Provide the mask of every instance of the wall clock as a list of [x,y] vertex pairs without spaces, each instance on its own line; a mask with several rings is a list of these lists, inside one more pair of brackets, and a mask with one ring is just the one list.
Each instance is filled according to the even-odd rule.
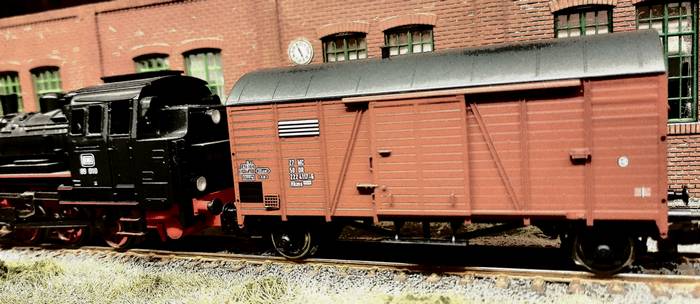
[[299,65],[308,64],[312,61],[314,53],[312,44],[307,40],[303,38],[299,38],[289,43],[288,50],[288,55],[291,61],[295,64]]

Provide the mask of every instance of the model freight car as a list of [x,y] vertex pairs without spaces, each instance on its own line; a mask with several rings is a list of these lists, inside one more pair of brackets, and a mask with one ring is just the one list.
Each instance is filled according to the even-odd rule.
[[395,57],[384,59],[262,70],[246,74],[235,85],[227,101],[237,221],[242,224],[257,223],[272,229],[272,240],[281,255],[299,259],[315,251],[317,235],[333,224],[360,221],[426,221],[460,223],[485,222],[515,222],[525,225],[533,224],[562,237],[577,262],[596,272],[615,272],[632,263],[635,243],[642,236],[664,237],[668,234],[666,196],[666,160],[667,84],[662,46],[655,31],[621,33]]

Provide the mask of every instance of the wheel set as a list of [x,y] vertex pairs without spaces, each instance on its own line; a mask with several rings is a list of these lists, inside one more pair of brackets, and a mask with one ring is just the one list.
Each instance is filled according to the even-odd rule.
[[35,228],[31,226],[27,228],[16,227],[8,234],[3,239],[20,244],[38,244],[44,241],[52,241],[64,245],[73,247],[82,245],[92,237],[94,231],[108,246],[118,249],[124,249],[132,246],[142,238],[127,232],[127,225],[123,222],[130,220],[129,216],[136,213],[131,213],[123,216],[117,215],[107,215],[102,212],[98,219],[93,219],[87,210],[76,207],[62,207],[47,213],[43,206],[37,205],[36,209],[23,218],[19,225],[26,225],[51,221],[50,225]]
[[567,246],[571,251],[572,258],[576,264],[581,266],[594,273],[601,275],[611,275],[619,272],[631,265],[635,257],[635,239],[632,237],[623,233],[600,229],[587,229],[573,234],[568,242],[562,242],[563,246]]

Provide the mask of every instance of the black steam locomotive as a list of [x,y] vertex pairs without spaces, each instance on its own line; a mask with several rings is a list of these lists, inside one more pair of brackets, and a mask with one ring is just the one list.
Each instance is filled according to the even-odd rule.
[[[0,119],[0,235],[27,242],[35,242],[48,236],[70,244],[81,243],[91,232],[98,232],[112,247],[124,247],[143,237],[149,228],[157,230],[162,239],[177,238],[206,221],[206,215],[193,209],[193,201],[207,199],[210,213],[220,213],[227,196],[224,190],[232,187],[228,132],[225,110],[218,97],[210,92],[205,81],[169,71],[118,76],[103,78],[105,84],[77,90],[64,95],[45,95],[41,101],[42,113],[17,113],[6,115]],[[17,112],[5,103],[4,113]]]

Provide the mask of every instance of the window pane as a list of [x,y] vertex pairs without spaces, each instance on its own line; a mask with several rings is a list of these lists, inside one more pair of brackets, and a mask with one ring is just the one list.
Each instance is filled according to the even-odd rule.
[[669,100],[669,104],[668,117],[670,119],[677,119],[681,118],[680,111],[680,101],[678,100]]
[[576,14],[570,14],[569,16],[568,27],[576,27],[580,28],[580,25],[579,14],[575,13]]
[[692,97],[692,78],[684,78],[682,79],[681,80],[681,87],[680,96],[683,97]]
[[681,76],[691,76],[692,68],[691,70],[692,62],[692,57],[683,57],[681,61],[681,65],[680,68],[681,72]]
[[679,46],[680,38],[677,36],[671,36],[669,37],[668,38],[668,46],[667,50],[669,55],[676,54],[678,54],[679,50]]
[[667,33],[676,33],[680,32],[680,20],[675,18],[668,20],[668,24]]
[[391,47],[390,50],[390,54],[391,56],[395,55],[398,55],[398,47]]
[[692,117],[693,109],[693,104],[692,100],[689,99],[685,99],[681,101],[681,109],[680,118],[687,118]]
[[594,11],[588,11],[590,12],[585,12],[585,14],[586,24],[591,25],[595,24],[596,22],[596,12]]
[[599,24],[607,24],[608,22],[608,11],[606,10],[600,10],[602,11],[598,11],[597,22]]
[[415,53],[421,53],[422,51],[422,45],[419,43],[414,43],[412,46],[412,52]]
[[681,48],[680,50],[682,54],[692,54],[693,52],[693,35],[683,35],[682,38],[681,44]]
[[689,1],[685,1],[681,3],[680,14],[685,15],[692,15],[691,2]]
[[348,38],[348,48],[349,50],[353,50],[357,49],[357,40],[354,38]]
[[91,106],[88,110],[88,134],[98,134],[102,132],[102,108],[99,106]]
[[560,29],[562,28],[566,28],[568,27],[567,20],[567,15],[563,14],[556,17],[556,22],[555,26]]
[[82,135],[83,131],[84,118],[84,110],[82,109],[76,109],[71,111],[71,134],[78,135]]
[[679,57],[675,57],[673,58],[668,58],[668,75],[669,77],[680,76],[680,59]]
[[128,101],[114,101],[109,104],[110,109],[109,113],[110,119],[109,118],[110,128],[110,134],[128,134],[130,129],[131,121],[131,113]]
[[653,5],[651,8],[651,17],[654,18],[660,18],[664,16],[664,5],[662,4],[656,4],[658,5]]
[[423,52],[431,52],[432,50],[432,43],[428,44],[427,43],[423,45]]
[[639,20],[644,19],[648,19],[650,16],[650,7],[646,6],[642,6],[644,7],[639,7],[637,11],[637,19]]
[[669,79],[668,90],[668,97],[671,98],[678,98],[680,94],[680,83],[679,79]]
[[676,16],[680,15],[680,8],[678,3],[669,3],[667,7],[668,16]]

